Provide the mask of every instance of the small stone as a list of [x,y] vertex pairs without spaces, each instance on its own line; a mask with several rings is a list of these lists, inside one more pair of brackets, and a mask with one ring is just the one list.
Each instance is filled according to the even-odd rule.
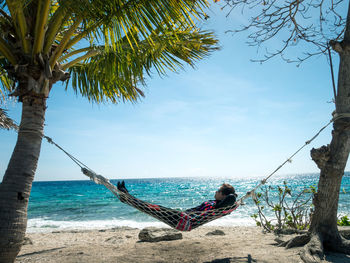
[[213,235],[218,235],[222,236],[226,234],[221,230],[217,230],[219,229],[212,231],[207,233],[206,235],[208,236]]
[[129,227],[125,226],[121,226],[119,227],[115,227],[110,229],[110,231],[117,232],[119,232],[121,230],[126,230],[130,231],[131,230],[135,230],[136,228]]
[[23,241],[23,245],[33,245],[33,242],[29,237],[25,237]]
[[138,237],[139,237],[140,241],[147,242],[152,242],[167,241],[178,240],[183,238],[181,233],[174,229],[162,228],[149,227],[141,230]]
[[111,243],[114,244],[121,243],[123,238],[119,236],[113,236],[111,237],[106,239],[105,242]]

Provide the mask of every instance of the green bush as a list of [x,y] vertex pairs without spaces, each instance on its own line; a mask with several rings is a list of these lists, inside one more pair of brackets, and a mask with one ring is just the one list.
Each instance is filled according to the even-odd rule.
[[[288,186],[286,182],[283,182],[283,186],[271,187],[273,186],[265,186],[261,188],[262,191],[256,194],[253,199],[258,209],[257,213],[251,216],[255,221],[258,226],[262,227],[269,232],[273,231],[277,232],[289,228],[297,230],[305,230],[309,228],[310,223],[313,210],[312,198],[316,192],[316,188],[312,186],[304,189],[300,192],[296,194],[292,193],[292,189]],[[278,195],[277,202],[272,202],[271,195],[276,194]],[[267,216],[273,214],[272,218]]]
[[[258,212],[250,216],[255,220],[257,226],[263,227],[265,231],[269,232],[273,231],[278,232],[284,229],[305,230],[309,228],[313,211],[312,199],[317,189],[313,186],[306,188],[296,194],[292,190],[284,180],[283,185],[274,187],[270,186],[263,186],[260,192],[253,195],[253,199],[258,209]],[[337,221],[338,226],[350,226],[350,219],[348,215],[340,216]],[[278,195],[278,198],[273,198],[278,201],[272,202],[272,195]]]
[[350,226],[350,221],[347,215],[341,217],[339,217],[341,218],[337,220],[338,227],[339,226]]

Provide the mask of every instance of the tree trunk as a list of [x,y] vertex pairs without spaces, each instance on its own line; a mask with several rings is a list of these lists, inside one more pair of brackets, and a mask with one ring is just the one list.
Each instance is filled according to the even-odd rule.
[[[340,235],[337,226],[337,216],[339,193],[342,179],[349,154],[350,148],[350,116],[335,119],[332,134],[332,140],[329,146],[321,148],[317,150],[313,149],[311,155],[321,170],[317,193],[316,194],[314,200],[315,209],[310,226],[311,241],[306,248],[306,256],[302,258],[307,262],[317,262],[317,259],[323,256],[323,248],[330,250],[348,253],[350,252],[350,248]],[[331,43],[334,49],[339,53],[340,59],[338,79],[338,87],[336,101],[336,115],[346,114],[350,114],[350,12],[348,11],[346,27],[343,41]]]
[[6,263],[13,262],[19,252],[25,235],[27,222],[27,209],[31,188],[38,162],[43,134],[46,98],[42,98],[27,96],[23,98],[22,113],[22,117],[18,133],[18,139],[2,182],[0,185],[0,263]]

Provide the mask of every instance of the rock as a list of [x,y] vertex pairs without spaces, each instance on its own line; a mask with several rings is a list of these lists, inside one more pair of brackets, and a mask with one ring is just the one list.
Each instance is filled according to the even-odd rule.
[[338,230],[342,236],[346,239],[350,239],[350,227],[348,226],[338,226]]
[[210,232],[209,231],[206,235],[208,236],[213,235],[220,235],[221,236],[226,234],[221,230],[215,230]]
[[161,228],[150,227],[146,228],[145,228],[140,231],[139,236],[140,241],[147,242],[151,242],[168,241],[182,239],[182,233],[178,232],[177,230],[165,228]]
[[287,241],[281,236],[277,236],[274,240],[277,244],[278,245],[282,244],[283,243]]

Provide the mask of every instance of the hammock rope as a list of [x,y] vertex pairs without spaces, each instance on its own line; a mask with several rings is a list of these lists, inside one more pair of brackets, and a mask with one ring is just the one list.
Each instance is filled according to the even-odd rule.
[[284,162],[280,165],[271,173],[257,184],[253,189],[248,192],[237,201],[234,198],[234,202],[219,208],[216,208],[204,211],[193,211],[187,210],[183,211],[169,208],[149,203],[136,198],[128,193],[126,189],[122,191],[115,186],[106,178],[96,173],[91,169],[57,144],[48,136],[43,136],[49,143],[54,145],[62,151],[80,167],[82,172],[97,184],[103,185],[108,189],[121,201],[163,222],[176,229],[183,231],[188,231],[221,217],[228,215],[240,206],[244,204],[243,201],[249,197],[256,198],[255,193],[257,189],[263,185],[279,170],[287,163],[306,146],[312,142],[316,137],[334,121],[343,118],[350,118],[350,113],[342,113],[340,114],[334,113],[332,119],[315,134],[312,138],[308,140]]

